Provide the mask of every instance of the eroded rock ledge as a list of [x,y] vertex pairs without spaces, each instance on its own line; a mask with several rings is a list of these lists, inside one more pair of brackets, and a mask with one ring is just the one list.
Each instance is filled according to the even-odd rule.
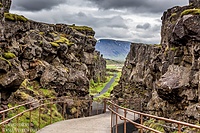
[[[95,33],[92,28],[85,26],[80,26],[61,24],[47,24],[33,21],[19,15],[8,13],[11,2],[11,0],[2,0],[0,5],[1,10],[0,27],[1,32],[0,43],[0,82],[1,104],[0,110],[6,109],[7,107],[9,97],[17,101],[16,97],[20,97],[20,95],[26,100],[33,100],[39,98],[46,98],[33,91],[42,88],[51,90],[55,90],[55,96],[84,97],[89,97],[89,80],[92,79],[95,81],[104,79],[106,67],[106,63],[101,54],[95,50],[96,39],[94,37]],[[29,85],[33,88],[26,90],[26,93],[20,91],[14,96],[11,95],[21,87],[23,89]]]
[[123,67],[122,76],[117,87],[114,89],[113,93],[115,98],[129,99],[135,99],[136,101],[132,106],[136,109],[161,116],[195,123],[199,122],[200,118],[200,86],[199,82],[200,72],[200,10],[199,0],[191,1],[189,6],[179,7],[174,7],[164,12],[162,19],[162,29],[161,33],[162,39],[160,45],[132,44],[131,49],[126,59],[125,66]]

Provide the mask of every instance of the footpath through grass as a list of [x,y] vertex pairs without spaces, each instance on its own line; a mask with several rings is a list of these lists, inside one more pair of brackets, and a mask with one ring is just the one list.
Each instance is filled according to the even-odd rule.
[[97,99],[109,98],[110,96],[110,94],[113,89],[118,83],[119,80],[121,76],[121,70],[123,65],[119,64],[109,64],[105,67],[107,67],[106,77],[106,81],[104,82],[100,82],[96,83],[95,84],[93,80],[90,81],[90,95],[95,95],[102,91],[103,89],[106,85],[107,84],[109,83],[112,78],[113,78],[114,74],[117,74],[117,77],[116,77],[114,82],[111,85],[107,92],[106,92],[98,97]]

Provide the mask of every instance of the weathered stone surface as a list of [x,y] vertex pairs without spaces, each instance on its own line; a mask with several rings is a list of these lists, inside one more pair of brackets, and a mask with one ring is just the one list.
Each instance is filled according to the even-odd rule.
[[[1,0],[3,6],[1,7],[0,28],[1,32],[0,33],[1,37],[0,42],[0,91],[3,101],[7,101],[9,97],[15,98],[16,94],[12,95],[20,86],[25,79],[28,80],[32,87],[38,89],[42,88],[44,89],[55,90],[55,96],[85,97],[89,97],[89,80],[94,79],[94,80],[98,79],[103,80],[105,75],[106,67],[106,63],[102,56],[95,49],[96,40],[94,37],[95,33],[91,27],[60,24],[51,24],[41,23],[25,19],[16,19],[19,15],[15,15],[14,20],[10,19],[4,19],[4,13],[9,11],[11,0]],[[23,89],[19,91],[26,91],[25,94],[32,95],[27,100],[31,98],[35,99],[40,96],[35,97],[34,90],[30,91],[24,90]],[[37,85],[33,85],[36,81]],[[1,106],[7,106],[5,104]]]
[[162,18],[161,41],[161,45],[132,44],[131,49],[126,59],[123,69],[121,78],[117,87],[113,91],[114,98],[133,99],[140,98],[142,111],[174,119],[197,123],[200,119],[199,115],[200,113],[198,109],[200,100],[200,94],[199,73],[200,69],[199,65],[200,55],[200,14],[192,12],[198,10],[199,10],[199,0],[189,1],[194,4],[188,6],[180,7],[174,7],[165,11]]
[[5,8],[4,9],[3,8],[4,12],[9,12],[12,0],[0,0],[1,6],[1,7]]

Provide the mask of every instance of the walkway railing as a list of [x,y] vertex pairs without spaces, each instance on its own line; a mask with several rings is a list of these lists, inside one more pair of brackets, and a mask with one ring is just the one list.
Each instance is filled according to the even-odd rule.
[[[43,128],[42,125],[48,125],[53,123],[54,122],[52,114],[53,112],[53,106],[55,107],[59,106],[61,110],[58,112],[61,114],[62,120],[67,119],[68,119],[68,115],[67,108],[68,104],[67,100],[72,100],[71,98],[67,97],[66,98],[60,97],[62,98],[53,98],[38,100],[34,100],[36,101],[26,103],[10,108],[6,110],[0,111],[0,119],[1,117],[0,124],[0,132],[3,133],[34,133],[40,129]],[[89,116],[104,113],[106,109],[106,102],[104,101],[98,101],[100,102],[94,104],[93,100],[89,99],[81,98],[77,99],[73,99],[75,101],[77,100],[83,102],[88,106],[87,110],[88,112],[87,116]],[[48,118],[44,118],[49,120],[49,122],[42,123],[42,119],[41,115],[44,113],[43,108],[47,108],[47,112],[45,113],[50,117]],[[33,117],[37,117],[37,127],[33,127]],[[25,115],[27,121],[26,122],[20,123],[20,118],[24,116]],[[81,115],[80,117],[80,112],[76,111],[76,118],[82,117]],[[22,108],[26,108],[24,110],[20,109]],[[35,116],[35,113],[37,113],[37,116]],[[33,115],[33,110],[34,112],[34,116]]]
[[[0,132],[5,133],[33,133],[40,129],[45,125],[52,124],[54,121],[55,123],[53,115],[54,107],[60,107],[59,111],[61,115],[62,119],[69,119],[67,109],[68,103],[67,101],[72,99],[68,97],[64,98],[64,100],[62,96],[62,98],[58,98],[44,99],[26,103],[13,107],[3,111],[0,111]],[[161,133],[161,131],[159,131],[149,126],[145,125],[144,121],[150,119],[154,119],[157,121],[163,121],[167,123],[169,123],[174,126],[172,127],[176,132],[181,133],[183,129],[189,128],[190,129],[195,133],[200,133],[200,126],[187,123],[156,116],[139,112],[122,107],[111,101],[108,100],[98,101],[102,103],[101,105],[97,103],[90,99],[78,98],[80,99],[73,99],[74,101],[78,100],[83,102],[87,104],[88,106],[88,112],[87,116],[90,116],[96,114],[104,113],[106,110],[106,105],[109,105],[108,108],[111,112],[111,133],[122,133],[120,132],[119,131],[118,124],[122,123],[123,125],[123,133],[128,133],[127,130],[127,123],[130,123],[138,129],[141,133],[151,131],[149,132]],[[44,108],[46,108],[49,110],[45,113],[49,116],[48,121],[48,122],[44,121],[47,123],[42,123],[44,118],[41,117],[42,113],[44,113]],[[33,127],[33,117],[36,117],[37,121],[37,127]],[[27,123],[20,123],[20,119],[24,116],[25,116],[27,121],[25,122]],[[76,111],[74,115],[77,118],[82,117],[78,111]],[[11,130],[11,126],[15,126],[15,128]],[[25,107],[25,109],[21,110],[22,107]],[[135,120],[139,120],[139,122],[135,122]],[[34,110],[34,114],[33,116],[33,112]],[[164,126],[166,125],[161,125]]]
[[[173,126],[176,125],[176,127],[170,127],[173,128],[176,132],[181,133],[182,133],[182,130],[187,128],[188,127],[192,133],[200,133],[200,126],[191,124],[184,122],[179,121],[165,118],[152,115],[143,113],[125,108],[118,105],[112,101],[108,101],[109,106],[108,107],[108,108],[111,112],[111,133],[121,133],[118,128],[118,124],[123,123],[123,133],[127,133],[127,122],[131,123],[134,126],[140,131],[140,133],[151,131],[152,132],[158,133],[162,133],[162,132],[152,128],[144,125],[144,119],[154,119],[158,121],[164,121],[164,122],[173,124]],[[133,121],[137,120],[135,119],[139,119],[140,122],[138,123]],[[162,126],[164,126],[163,124]]]

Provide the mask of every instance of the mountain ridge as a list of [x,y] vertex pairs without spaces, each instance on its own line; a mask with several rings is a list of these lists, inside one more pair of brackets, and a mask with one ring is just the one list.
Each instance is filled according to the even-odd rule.
[[100,51],[104,58],[109,59],[120,61],[125,61],[125,59],[127,55],[130,50],[130,46],[131,42],[118,40],[108,39],[99,39],[96,44],[96,50]]

